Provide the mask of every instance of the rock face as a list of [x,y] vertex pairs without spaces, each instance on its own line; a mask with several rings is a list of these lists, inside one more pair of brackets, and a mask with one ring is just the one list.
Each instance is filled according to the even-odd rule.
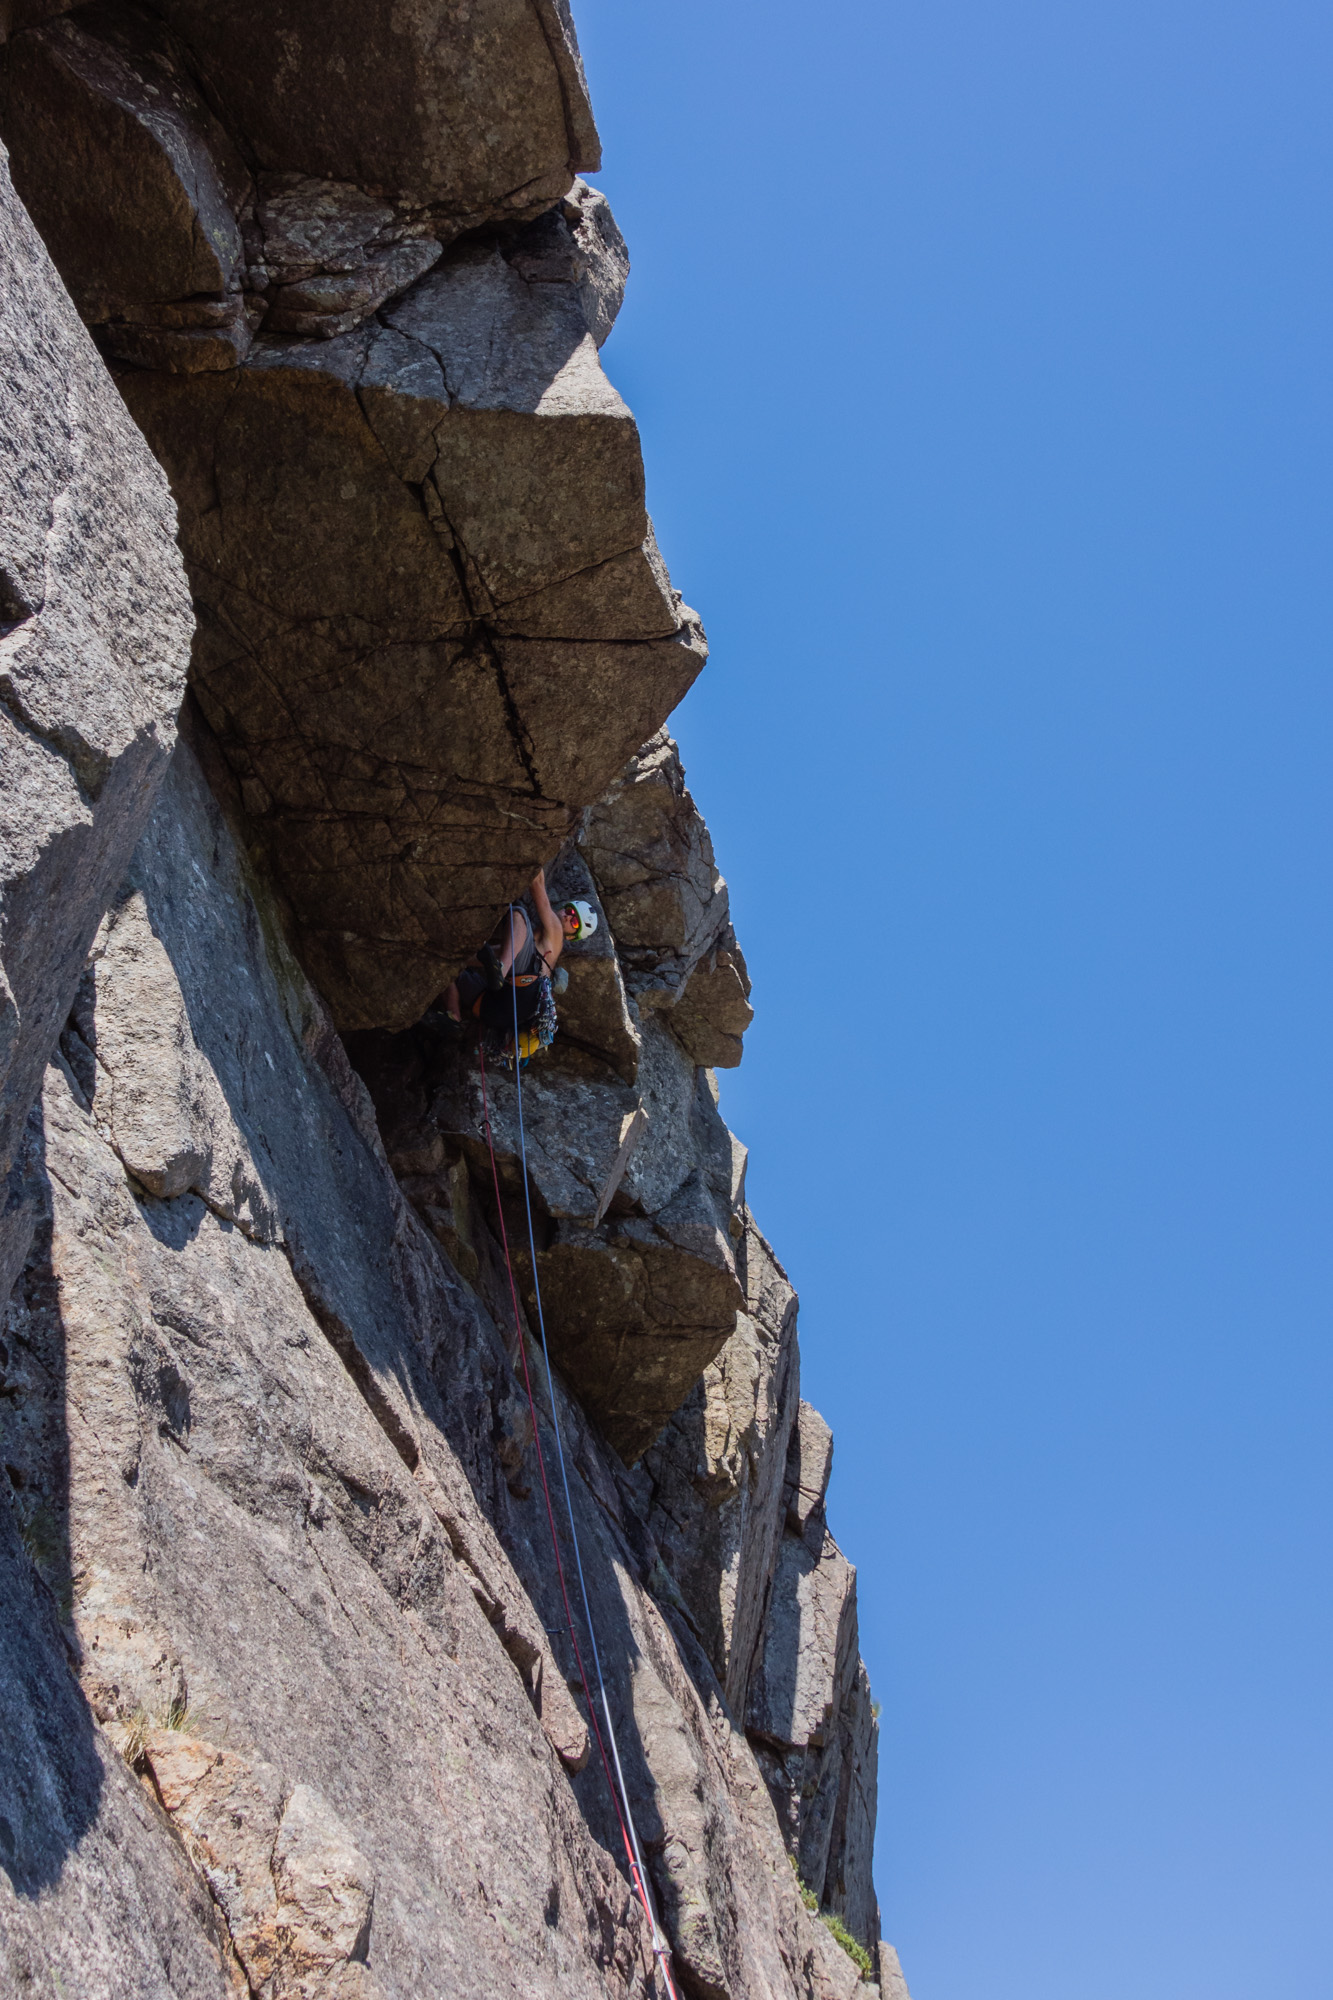
[[378,321],[325,343],[260,347],[233,373],[189,376],[147,371],[120,378],[126,398],[173,477],[200,620],[193,680],[301,927],[303,956],[344,1026],[404,1025],[418,1017],[494,919],[497,901],[517,891],[691,682],[705,659],[701,631],[668,586],[645,513],[637,429],[601,369],[575,277],[528,278],[495,247],[468,249],[427,276]]
[[[590,951],[570,951],[567,1029],[525,1086],[525,1152],[541,1225],[535,1243],[546,1321],[561,1366],[585,1407],[628,1463],[649,1445],[736,1330],[746,1305],[745,1151],[718,1115],[716,1080],[701,1064],[700,1039],[749,1022],[748,983],[706,830],[686,789],[676,745],[663,730],[624,769],[550,873],[551,894],[584,897],[601,913]],[[472,1046],[446,1048],[433,1028],[400,1036],[353,1037],[353,1051],[372,1088],[391,1148],[424,1218],[448,1214],[441,1239],[452,1255],[476,1259],[456,1210],[459,1167],[470,1172],[481,1213],[491,1200],[482,1081]],[[496,1070],[488,1083],[490,1124],[506,1192],[521,1188],[517,1107],[512,1077]],[[525,1222],[515,1215],[512,1233],[528,1307],[535,1299]],[[690,1006],[696,979],[706,988],[703,1002]],[[738,1032],[723,1053],[739,1061]]]
[[[371,1107],[315,994],[271,927],[271,916],[188,747],[183,744],[128,878],[101,930],[43,1100],[48,1217],[7,1324],[5,1463],[101,1739],[118,1745],[149,1791],[148,1826],[176,1825],[214,1900],[192,1949],[238,1962],[255,1991],[424,1994],[447,1963],[460,1993],[646,1991],[645,1930],[613,1860],[617,1829],[568,1677],[577,1679],[549,1554],[529,1420],[514,1371],[519,1333],[490,1307],[506,1297],[493,1237],[474,1205],[475,1284],[465,1284],[405,1199],[382,1151]],[[689,1992],[841,1994],[855,1970],[801,1906],[762,1776],[653,1527],[666,1513],[651,1480],[629,1470],[557,1385],[587,1576],[629,1783],[661,1912]],[[746,1440],[758,1468],[745,1621],[756,1632],[762,1567],[783,1507],[787,1430],[765,1411]],[[749,1222],[758,1313],[732,1344],[772,1343],[791,1396],[795,1312]],[[93,1784],[86,1811],[97,1828],[119,1794]],[[707,1585],[688,1576],[702,1628]],[[147,1941],[159,1957],[176,1947],[157,1927]],[[547,1402],[538,1421],[553,1456]],[[505,1909],[504,1942],[487,1911]]]
[[25,1121],[69,1006],[97,923],[127,864],[171,752],[192,624],[165,481],[119,402],[32,225],[14,194],[0,154],[0,251],[7,277],[0,301],[0,377],[6,418],[0,448],[0,845],[0,1171],[11,1178],[0,1234],[0,1278],[8,1291],[30,1234],[19,1160]]
[[488,927],[496,900],[517,892],[685,692],[706,657],[700,625],[671,589],[647,519],[637,427],[597,360],[622,295],[629,260],[605,199],[574,175],[600,159],[572,23],[562,0],[419,1],[374,15],[359,7],[100,0],[14,33],[4,51],[0,118],[14,152],[16,179],[175,491],[199,625],[192,677],[301,932],[303,954],[342,1027],[409,1026]]
[[759,1660],[745,1699],[746,1724],[803,1879],[822,1905],[839,1912],[855,1935],[871,1939],[877,1929],[877,1910],[870,1865],[876,1807],[878,1723],[857,1641],[855,1573],[826,1529],[824,1498],[831,1461],[831,1435],[816,1411],[802,1401],[790,1435],[784,1492],[786,1531],[776,1553]]
[[[857,1647],[855,1580],[824,1519],[832,1438],[801,1395],[796,1296],[746,1202],[745,1151],[721,1119],[715,1070],[740,1061],[751,991],[726,888],[664,720],[704,661],[702,632],[669,583],[648,518],[636,428],[599,362],[629,267],[609,206],[577,173],[598,159],[577,44],[563,0],[410,0],[391,9],[182,0],[17,1],[0,21],[0,122],[68,296],[13,195],[0,199],[11,284],[0,310],[0,352],[14,417],[3,467],[3,1034],[9,1295],[0,1349],[0,1985],[105,2000],[485,2000],[682,1994],[688,2000],[845,2000],[868,1987],[907,2000],[872,1887],[877,1714]],[[591,901],[600,928],[565,956],[557,1040],[519,1076],[430,1004],[542,863],[553,895]]]

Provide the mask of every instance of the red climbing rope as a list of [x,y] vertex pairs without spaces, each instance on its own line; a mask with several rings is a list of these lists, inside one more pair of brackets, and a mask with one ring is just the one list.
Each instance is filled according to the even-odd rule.
[[484,1124],[493,1178],[502,1245],[511,1296],[515,1326],[545,1508],[564,1611],[588,1713],[626,1853],[631,1880],[649,1925],[654,1957],[662,1972],[670,2000],[678,1999],[661,1936],[636,1857],[635,1848],[612,1773],[580,1647],[571,1608],[542,1447],[537,1408],[531,1382],[524,1333],[509,1246],[490,1120],[483,1047],[478,1046]]

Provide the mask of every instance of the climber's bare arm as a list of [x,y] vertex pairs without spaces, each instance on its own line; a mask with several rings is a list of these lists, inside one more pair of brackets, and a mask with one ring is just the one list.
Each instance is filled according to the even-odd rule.
[[553,968],[563,949],[565,934],[563,923],[551,905],[546,888],[543,870],[539,870],[533,879],[531,887],[532,900],[536,911],[539,930],[537,942],[549,970]]
[[503,971],[507,976],[519,951],[523,948],[527,934],[527,920],[525,912],[519,906],[511,905],[501,923],[500,930],[500,959]]

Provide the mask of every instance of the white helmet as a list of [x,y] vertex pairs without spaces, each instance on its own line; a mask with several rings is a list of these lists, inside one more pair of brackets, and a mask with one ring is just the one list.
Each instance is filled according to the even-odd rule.
[[597,930],[599,920],[596,912],[586,900],[579,899],[566,902],[563,907],[576,915],[579,926],[571,941],[580,942],[592,935]]

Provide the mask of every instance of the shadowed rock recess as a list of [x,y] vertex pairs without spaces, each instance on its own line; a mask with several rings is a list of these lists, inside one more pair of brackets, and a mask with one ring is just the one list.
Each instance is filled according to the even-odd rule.
[[[745,1200],[745,1151],[720,1118],[715,1071],[740,1062],[751,987],[710,841],[665,722],[706,658],[701,627],[670,583],[648,520],[637,428],[601,364],[629,260],[595,171],[601,160],[573,25],[563,0],[155,0],[13,0],[0,14],[3,247],[0,598],[0,1254],[7,1302],[0,1361],[0,1991],[85,2000],[484,2000],[665,1994],[588,1717],[549,1532],[536,1443],[555,1476],[557,1419],[609,1706],[676,1990],[694,2000],[908,2000],[872,1885],[878,1715],[858,1652],[855,1577],[824,1519],[832,1438],[800,1393],[796,1297]],[[493,1178],[475,1046],[446,1038],[434,1001],[541,863],[555,895],[588,899],[601,926],[568,954],[558,1038],[523,1074],[530,1241],[514,1074],[488,1069]],[[536,1337],[538,1284],[555,1371],[549,1386]]]

